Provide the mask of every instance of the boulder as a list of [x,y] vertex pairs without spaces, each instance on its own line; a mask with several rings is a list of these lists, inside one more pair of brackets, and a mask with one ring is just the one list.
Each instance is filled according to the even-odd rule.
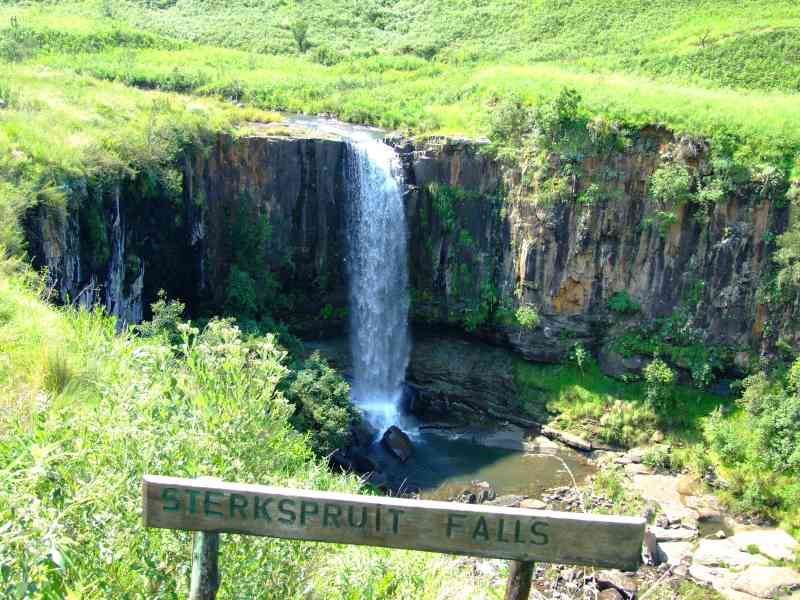
[[743,551],[733,542],[733,538],[723,539],[724,540],[706,539],[701,540],[693,556],[693,560],[695,564],[712,567],[722,566],[734,568],[742,568],[757,565],[767,565],[769,561],[763,556],[751,554]]
[[377,472],[379,469],[375,462],[363,452],[353,449],[350,453],[350,458],[353,470],[360,474],[364,474]]
[[588,441],[576,435],[558,430],[548,426],[542,427],[542,434],[549,438],[558,440],[568,446],[581,451],[589,452],[593,449],[591,442]]
[[396,426],[390,426],[382,436],[381,443],[387,450],[390,453],[403,463],[407,461],[413,454],[413,446],[409,436]]
[[751,566],[739,574],[732,584],[732,589],[766,599],[771,599],[795,589],[800,588],[800,573],[786,567]]
[[602,591],[613,588],[619,592],[625,597],[630,599],[635,596],[638,589],[638,584],[632,579],[620,571],[616,570],[602,570],[595,575],[595,579],[598,589]]
[[691,553],[692,544],[689,542],[680,541],[676,542],[671,542],[659,543],[659,554],[660,562],[664,562],[671,566],[676,566],[682,563],[684,559],[688,557]]
[[771,528],[766,528],[740,532],[728,539],[741,550],[745,551],[751,546],[756,546],[760,553],[774,560],[785,560],[789,561],[793,559],[796,551],[798,551],[798,542],[790,535],[783,530]]
[[624,380],[632,376],[637,379],[648,362],[646,358],[640,356],[624,357],[620,354],[612,349],[610,344],[606,344],[601,347],[598,356],[598,363],[602,371],[607,375],[614,378]]

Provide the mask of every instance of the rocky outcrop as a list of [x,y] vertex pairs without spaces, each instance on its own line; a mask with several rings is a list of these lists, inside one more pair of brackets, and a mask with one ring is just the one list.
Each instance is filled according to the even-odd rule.
[[[478,142],[440,138],[414,143],[397,138],[390,140],[402,157],[408,191],[406,198],[414,322],[422,325],[455,327],[473,337],[510,348],[531,361],[561,362],[577,344],[599,351],[608,370],[622,377],[636,374],[645,365],[642,358],[621,357],[609,343],[625,325],[670,315],[680,307],[689,314],[685,326],[700,335],[703,344],[724,346],[736,353],[736,365],[780,338],[794,345],[795,307],[771,308],[763,293],[775,237],[785,229],[789,210],[777,202],[762,199],[745,184],[706,209],[690,203],[675,206],[668,221],[647,194],[651,174],[684,143],[666,132],[653,129],[639,132],[631,146],[601,156],[578,156],[567,194],[547,201],[526,194],[522,169],[502,168]],[[291,323],[304,334],[303,324],[344,326],[347,303],[344,250],[345,142],[305,131],[279,136],[268,128],[246,137],[220,137],[208,148],[188,148],[165,178],[144,174],[114,182],[74,181],[67,183],[67,207],[38,206],[27,217],[29,244],[35,265],[48,268],[50,283],[62,301],[88,306],[101,304],[123,324],[140,320],[161,287],[195,308],[217,313],[226,305],[233,267],[260,276],[254,291],[270,297],[272,315]],[[611,312],[608,301],[622,291],[641,309],[632,317]],[[707,147],[693,148],[692,168],[710,170]],[[586,201],[589,181],[603,181],[603,193]],[[411,364],[413,378],[426,379],[420,358]],[[511,391],[502,383],[498,397]],[[463,392],[470,395],[468,377]]]
[[222,311],[233,265],[253,273],[270,274],[256,284],[273,284],[274,317],[302,322],[318,317],[326,305],[330,305],[329,322],[345,312],[347,302],[344,281],[343,219],[345,143],[297,131],[290,137],[275,136],[268,131],[247,137],[220,137],[208,148],[188,148],[176,163],[157,174],[145,173],[113,181],[95,181],[87,178],[65,183],[66,206],[41,204],[29,212],[25,220],[29,249],[35,266],[47,269],[49,284],[59,301],[87,307],[102,306],[116,318],[120,328],[143,320],[161,288],[172,298],[180,298],[194,310]]
[[[577,342],[598,349],[614,324],[627,318],[610,313],[607,302],[617,293],[625,292],[641,309],[636,318],[645,320],[669,315],[682,306],[690,312],[689,327],[703,332],[704,342],[742,350],[758,350],[766,338],[765,327],[770,311],[758,291],[771,267],[772,240],[787,227],[788,210],[778,202],[762,200],[746,184],[707,209],[691,203],[673,206],[669,219],[665,221],[659,205],[647,197],[650,176],[682,142],[662,130],[644,130],[629,148],[602,157],[583,157],[575,168],[582,176],[572,178],[567,196],[548,201],[522,193],[522,175],[513,169],[501,170],[480,144],[437,138],[418,145],[396,139],[410,186],[408,203],[414,312],[416,321],[456,324],[474,331],[475,335],[513,348],[531,361],[560,361]],[[482,320],[488,307],[504,308],[507,316],[520,307],[532,307],[541,317],[537,327],[522,326],[511,319]],[[603,181],[604,194],[586,201],[584,194],[591,181]],[[698,169],[709,170],[706,148],[699,148],[692,164]],[[774,338],[779,334],[774,327],[767,333]],[[620,372],[629,366],[615,365]],[[780,322],[792,321],[785,314]]]
[[229,271],[241,248],[241,240],[233,234],[245,224],[263,223],[269,228],[263,253],[247,257],[257,268],[271,271],[291,306],[285,317],[317,315],[326,303],[340,309],[346,307],[346,288],[344,278],[344,204],[346,200],[344,177],[345,142],[306,134],[289,137],[256,136],[238,139],[220,138],[208,153],[197,153],[187,158],[184,164],[184,192],[191,233],[189,242],[195,262],[197,292],[203,298],[216,305],[223,303]]

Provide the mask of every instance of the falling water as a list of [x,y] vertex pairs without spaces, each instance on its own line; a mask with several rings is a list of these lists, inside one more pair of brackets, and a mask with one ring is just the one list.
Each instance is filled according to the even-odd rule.
[[381,431],[400,422],[400,404],[409,354],[407,245],[401,168],[396,152],[381,141],[365,136],[352,136],[349,140],[346,179],[350,188],[347,214],[351,341],[353,368],[352,399],[364,412],[368,420]]

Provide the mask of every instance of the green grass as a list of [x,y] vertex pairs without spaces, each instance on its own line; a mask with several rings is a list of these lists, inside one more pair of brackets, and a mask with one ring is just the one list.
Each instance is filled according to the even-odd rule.
[[[553,424],[591,437],[597,436],[611,442],[621,442],[628,446],[646,442],[659,426],[655,414],[645,404],[646,386],[643,382],[623,382],[604,375],[595,362],[590,360],[582,369],[573,364],[553,365],[540,365],[518,360],[515,365],[515,380],[524,407],[529,413],[542,415],[548,412],[556,417]],[[680,412],[665,432],[677,443],[692,443],[701,439],[704,420],[718,407],[730,403],[723,398],[692,387],[677,385],[672,392]],[[632,414],[619,415],[629,419],[632,430],[621,436],[610,430],[611,424],[601,422],[604,416],[616,408]]]
[[[183,328],[183,339],[171,347],[164,336],[135,337],[130,334],[116,335],[113,321],[99,313],[53,308],[40,300],[35,290],[3,262],[0,290],[0,522],[0,595],[4,598],[174,598],[187,596],[191,540],[190,533],[144,529],[141,520],[140,478],[147,472],[190,477],[207,475],[233,481],[359,492],[358,479],[333,475],[312,453],[307,439],[289,426],[292,409],[278,387],[287,376],[286,355],[271,336],[245,339],[230,323],[215,321],[199,334]],[[224,535],[221,554],[222,584],[220,598],[334,598],[351,599],[469,597],[475,590],[472,581],[445,558],[431,554],[338,546]]]
[[[392,128],[409,127],[419,133],[484,135],[495,98],[514,94],[533,104],[551,98],[567,85],[580,91],[588,110],[638,127],[655,124],[732,144],[748,162],[769,161],[789,165],[800,152],[800,48],[796,42],[800,28],[800,9],[792,2],[711,2],[626,0],[612,5],[595,0],[567,3],[541,0],[532,3],[521,0],[402,2],[387,6],[380,2],[348,3],[320,0],[302,2],[220,3],[190,0],[159,4],[110,0],[75,4],[10,6],[0,10],[0,25],[13,17],[40,42],[31,49],[29,61],[140,86],[234,98],[266,109],[308,113],[331,112],[346,120],[370,123]],[[290,30],[297,20],[307,23],[310,51],[300,52]]]

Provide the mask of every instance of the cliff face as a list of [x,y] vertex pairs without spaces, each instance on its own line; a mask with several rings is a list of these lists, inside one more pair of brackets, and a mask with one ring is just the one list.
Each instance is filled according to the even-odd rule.
[[343,211],[344,194],[343,165],[345,146],[341,141],[303,137],[280,137],[261,135],[236,139],[222,137],[210,148],[189,150],[175,166],[156,177],[143,172],[132,179],[110,183],[81,180],[68,183],[67,206],[40,205],[26,216],[27,239],[35,267],[47,268],[49,283],[60,301],[87,307],[100,305],[117,318],[119,327],[141,321],[161,288],[171,297],[184,299],[191,307],[218,312],[225,308],[232,267],[253,274],[270,274],[269,280],[256,278],[256,284],[276,286],[271,295],[283,298],[281,317],[301,320],[316,316],[325,305],[345,307]]
[[[789,210],[743,185],[710,205],[676,204],[670,213],[647,196],[651,175],[674,153],[687,152],[686,143],[658,130],[641,132],[634,145],[601,158],[584,157],[578,165],[582,176],[568,179],[566,194],[546,203],[526,193],[523,169],[502,168],[475,142],[440,139],[417,145],[398,139],[390,140],[403,160],[408,191],[407,206],[414,322],[454,327],[495,344],[511,347],[530,360],[560,362],[578,343],[609,353],[609,344],[628,327],[681,312],[687,316],[680,325],[703,344],[724,346],[733,352],[756,351],[781,337],[794,344],[795,309],[771,309],[764,299],[773,241],[786,227]],[[141,320],[160,288],[194,306],[218,312],[231,302],[232,274],[244,272],[253,282],[254,294],[267,293],[273,315],[299,326],[313,321],[342,326],[347,304],[344,261],[345,142],[306,135],[279,137],[266,135],[218,139],[210,149],[189,151],[174,167],[172,177],[153,178],[144,174],[119,183],[71,182],[67,208],[38,207],[27,216],[28,237],[35,264],[48,268],[51,284],[62,300],[89,306],[100,303],[123,324]],[[707,148],[690,148],[692,169],[708,171]],[[625,313],[610,311],[608,302],[621,293],[639,309]],[[602,181],[602,194],[589,195],[590,181]]]
[[[287,303],[284,319],[315,317],[326,304],[339,308],[346,306],[346,287],[344,279],[345,236],[343,230],[345,193],[344,176],[345,144],[341,141],[309,137],[297,138],[251,137],[237,140],[220,139],[208,154],[199,153],[186,160],[184,172],[184,192],[191,233],[189,242],[196,265],[197,293],[216,307],[224,303],[228,278],[232,264],[239,262],[239,268],[247,270],[269,270]],[[262,248],[241,250],[254,223],[266,226]]]
[[[577,342],[599,348],[632,321],[642,322],[686,311],[685,327],[691,328],[704,343],[725,346],[733,351],[758,350],[765,341],[765,327],[770,311],[760,292],[772,267],[770,243],[787,226],[788,210],[776,202],[759,199],[754,190],[743,186],[712,205],[676,204],[666,219],[663,206],[647,197],[651,174],[672,154],[683,151],[686,142],[656,130],[643,132],[634,146],[601,159],[585,158],[578,167],[582,177],[570,179],[566,197],[548,203],[524,193],[523,175],[518,168],[502,170],[478,145],[450,140],[433,140],[421,146],[398,142],[410,187],[408,206],[411,241],[411,271],[416,321],[454,324],[474,330],[475,335],[512,347],[531,361],[561,361]],[[539,327],[524,327],[510,319],[496,319],[499,313],[511,314],[521,306],[532,307],[540,317]],[[620,316],[609,309],[609,301],[619,292],[641,307],[635,316]],[[707,148],[692,148],[692,169],[709,170]],[[783,314],[769,336],[791,331],[792,314]],[[603,194],[593,198],[586,193],[590,181],[603,181]]]

